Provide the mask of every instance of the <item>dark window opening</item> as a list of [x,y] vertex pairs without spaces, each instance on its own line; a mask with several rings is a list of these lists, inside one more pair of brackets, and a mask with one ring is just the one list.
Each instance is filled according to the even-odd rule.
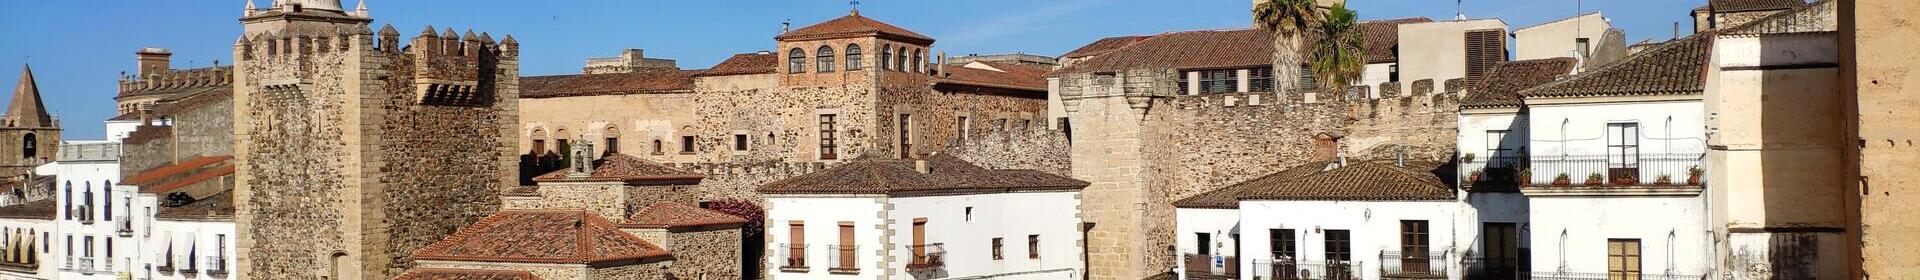
[[825,160],[830,160],[837,159],[836,115],[832,114],[823,114],[819,116],[820,159]]
[[691,154],[695,153],[695,140],[696,140],[694,136],[681,136],[681,154]]

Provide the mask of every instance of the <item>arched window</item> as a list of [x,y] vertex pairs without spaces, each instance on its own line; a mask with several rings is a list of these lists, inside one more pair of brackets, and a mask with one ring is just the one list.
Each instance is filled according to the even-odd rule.
[[664,154],[664,150],[663,141],[659,139],[654,139],[652,142],[653,146],[653,150],[652,154],[656,155],[660,155]]
[[920,49],[915,49],[912,53],[911,69],[916,73],[925,73],[924,70],[923,57]]
[[817,72],[825,73],[834,71],[835,63],[835,55],[833,49],[829,46],[821,46],[817,51],[816,56]]
[[804,73],[805,69],[805,65],[806,55],[802,49],[798,48],[794,48],[789,51],[788,64],[789,62],[789,73]]
[[544,155],[547,150],[547,143],[546,145],[547,133],[542,129],[537,128],[529,134],[530,146],[529,154],[537,157]]
[[861,55],[862,55],[860,46],[856,44],[851,44],[847,46],[845,53],[846,59],[846,65],[845,69],[849,71],[860,70],[863,68]]
[[37,141],[35,133],[28,133],[23,137],[22,146],[22,157],[28,159],[32,159],[37,157]]
[[603,147],[603,155],[610,155],[619,152],[619,139],[620,135],[617,127],[610,126],[605,129],[603,136],[605,140]]
[[910,69],[906,67],[907,56],[908,54],[906,49],[904,46],[896,50],[895,64],[892,68],[899,71],[907,71]]
[[889,44],[883,44],[882,49],[881,47],[882,53],[879,55],[880,61],[879,67],[883,69],[891,69],[892,63],[892,46]]

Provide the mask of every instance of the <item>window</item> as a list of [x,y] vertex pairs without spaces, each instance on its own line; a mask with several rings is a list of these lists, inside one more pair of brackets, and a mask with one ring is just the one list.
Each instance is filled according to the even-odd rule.
[[880,63],[879,66],[883,69],[891,69],[893,59],[892,56],[892,46],[889,44],[884,44],[881,48],[882,53],[879,56]]
[[545,148],[545,140],[539,139],[531,140],[531,151],[528,153],[535,156],[540,156],[544,154]]
[[898,126],[899,136],[898,140],[899,144],[900,158],[904,159],[911,158],[912,154],[912,137],[911,130],[912,124],[911,119],[911,115],[907,114],[900,114],[899,117],[899,128]]
[[733,141],[734,151],[747,151],[749,147],[749,140],[747,134],[733,134]]
[[1589,47],[1589,38],[1576,38],[1575,43],[1575,51],[1579,58],[1586,58],[1590,52]]
[[1040,252],[1040,235],[1028,235],[1028,250],[1030,259],[1039,259],[1040,257],[1039,250]]
[[26,159],[33,159],[37,157],[37,141],[35,133],[28,133],[23,136],[22,143],[22,156]]
[[820,159],[825,160],[830,160],[837,159],[836,126],[835,114],[823,114],[819,116]]
[[111,198],[112,193],[110,190],[111,182],[110,181],[103,187],[102,202],[102,219],[106,221],[112,221],[113,215],[112,206],[113,204]]
[[1495,157],[1504,156],[1512,156],[1512,147],[1503,144],[1506,137],[1510,131],[1506,130],[1485,130],[1487,151],[1486,155],[1490,161]]
[[927,221],[925,217],[913,219],[911,237],[910,250],[913,256],[910,262],[909,267],[933,265],[938,260],[929,255],[928,245],[925,242],[926,225]]
[[908,54],[906,49],[904,46],[897,49],[895,65],[894,64],[894,69],[898,71],[907,71],[910,69],[906,67],[907,56]]
[[1641,273],[1641,244],[1639,239],[1608,239],[1608,269],[1609,279],[1640,279]]
[[1299,69],[1298,89],[1309,90],[1319,88],[1312,68],[1308,65],[1302,64]]
[[863,68],[862,61],[862,55],[860,46],[856,44],[851,44],[846,47],[845,55],[846,59],[846,65],[845,69],[851,71],[856,70],[860,70]]
[[804,272],[806,267],[805,234],[805,225],[803,221],[789,221],[789,242],[787,246],[788,255],[786,265],[782,268],[798,268]]
[[657,155],[665,154],[664,153],[663,141],[655,138],[652,142],[652,154]]
[[1211,235],[1210,233],[1200,232],[1195,233],[1196,239],[1196,246],[1197,254],[1204,256],[1210,256],[1212,253],[1212,249],[1213,245]]
[[1397,64],[1393,64],[1388,66],[1388,82],[1400,82],[1400,73],[1399,68]]
[[962,140],[967,139],[968,133],[970,129],[969,117],[965,116],[957,116],[956,129],[957,137]]
[[113,238],[104,238],[104,256],[108,259],[104,261],[110,261],[113,256]]
[[1505,31],[1497,29],[1473,30],[1465,33],[1466,53],[1464,66],[1466,70],[1465,84],[1474,84],[1487,74],[1496,63],[1506,60],[1505,40]]
[[1638,169],[1639,153],[1638,144],[1640,136],[1638,123],[1609,123],[1607,129],[1607,149],[1608,171],[1609,178],[1617,179],[1630,178],[1638,179]]
[[1189,75],[1191,73],[1195,73],[1192,71],[1180,71],[1177,78],[1178,79],[1176,92],[1184,94],[1195,94],[1195,92],[1191,91],[1189,84],[1190,84]]
[[1429,246],[1428,221],[1420,220],[1401,220],[1401,255],[1402,269],[1407,272],[1426,272],[1430,269],[1428,252]]
[[789,73],[805,73],[806,55],[802,49],[798,48],[789,49],[788,65],[789,63]]
[[95,237],[93,236],[83,236],[82,250],[81,255],[90,258],[94,256],[93,243],[94,245]]
[[1291,263],[1297,261],[1297,240],[1294,229],[1269,229],[1271,254],[1276,263]]
[[691,154],[695,153],[695,136],[681,136],[681,154]]
[[857,250],[855,246],[856,242],[853,222],[840,222],[838,227],[839,237],[839,244],[834,246],[831,251],[835,255],[834,272],[848,272],[855,271],[857,264]]
[[997,237],[991,239],[991,243],[992,247],[991,250],[992,260],[1001,260],[1004,258],[1003,253],[1003,238]]
[[832,48],[828,46],[821,46],[816,52],[816,62],[817,72],[825,73],[834,71],[835,61],[835,55]]
[[1200,93],[1223,93],[1238,92],[1238,82],[1237,71],[1228,69],[1222,70],[1206,70],[1201,72],[1201,86]]
[[1072,142],[1072,131],[1070,127],[1070,123],[1068,117],[1058,117],[1057,120],[1060,130],[1064,133],[1065,137],[1069,144],[1073,143]]
[[909,69],[916,73],[924,73],[924,67],[922,61],[923,61],[920,49],[913,49],[910,57],[912,60]]
[[619,152],[619,144],[618,137],[606,137],[604,144],[603,155],[609,155],[614,154]]
[[[67,181],[63,189],[63,193],[65,198],[66,204],[64,204],[69,206],[74,205],[73,200],[71,181]],[[64,218],[68,220],[73,220],[73,213],[70,207],[67,209],[58,209],[65,213]]]
[[964,208],[964,215],[965,221],[971,223],[973,220],[973,212],[974,208],[970,206]]
[[1260,68],[1254,68],[1249,71],[1249,92],[1273,92],[1275,87],[1273,74],[1271,68],[1262,67]]
[[1325,230],[1325,258],[1329,263],[1336,262],[1345,262],[1351,260],[1351,238],[1350,230]]

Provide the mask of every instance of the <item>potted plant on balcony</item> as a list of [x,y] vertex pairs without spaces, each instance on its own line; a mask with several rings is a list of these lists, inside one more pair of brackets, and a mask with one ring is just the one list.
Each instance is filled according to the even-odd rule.
[[1517,184],[1524,185],[1531,184],[1531,168],[1522,168],[1518,173],[1518,177]]
[[1477,154],[1470,152],[1463,154],[1463,161],[1466,163],[1470,163],[1474,162],[1476,155]]
[[1623,174],[1620,176],[1616,176],[1613,180],[1614,185],[1627,186],[1631,185],[1635,185],[1639,183],[1638,179],[1636,176],[1628,174]]
[[1470,172],[1469,178],[1468,182],[1476,182],[1474,183],[1480,182],[1483,176],[1484,170],[1477,169]]
[[1570,175],[1566,173],[1562,172],[1557,175],[1552,183],[1553,185],[1558,186],[1567,186],[1571,184]]
[[1667,174],[1660,174],[1656,180],[1655,185],[1660,186],[1666,186],[1671,185],[1671,176]]
[[1700,185],[1701,179],[1704,172],[1699,166],[1695,165],[1690,167],[1687,172],[1689,176],[1687,180],[1687,185]]
[[1597,173],[1590,173],[1586,180],[1584,184],[1588,186],[1599,186],[1604,184],[1604,178],[1601,174],[1596,172]]

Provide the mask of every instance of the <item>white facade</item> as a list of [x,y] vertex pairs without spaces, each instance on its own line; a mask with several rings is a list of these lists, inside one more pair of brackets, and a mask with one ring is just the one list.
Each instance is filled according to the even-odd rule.
[[[1236,209],[1180,208],[1176,210],[1176,243],[1178,255],[1176,259],[1176,273],[1180,274],[1180,279],[1190,279],[1187,274],[1191,271],[1204,271],[1216,275],[1228,274],[1228,269],[1238,269],[1238,257],[1240,252],[1239,235],[1240,211]],[[1208,267],[1191,267],[1203,261]],[[1234,263],[1230,267],[1229,260]],[[1203,238],[1207,241],[1201,242]]]
[[[1464,251],[1453,246],[1461,236],[1457,235],[1461,212],[1468,210],[1457,202],[1448,200],[1420,201],[1302,201],[1242,200],[1240,204],[1241,250],[1244,257],[1240,259],[1241,279],[1271,279],[1273,273],[1272,264],[1276,258],[1273,252],[1274,230],[1293,231],[1297,269],[1309,271],[1307,277],[1320,277],[1329,273],[1322,264],[1327,262],[1329,231],[1348,230],[1351,257],[1347,259],[1356,265],[1351,272],[1359,279],[1382,279],[1384,266],[1412,269],[1389,253],[1402,251],[1402,221],[1424,222],[1427,226],[1427,253],[1448,258],[1435,262],[1445,267],[1449,279],[1462,279],[1462,268],[1455,264]],[[1383,263],[1381,259],[1389,259],[1389,263]]]
[[[934,279],[956,278],[979,279],[1079,279],[1083,273],[1078,191],[1048,191],[923,196],[843,195],[802,195],[772,194],[768,196],[767,235],[770,250],[767,267],[774,279]],[[839,250],[842,238],[854,240],[853,267],[843,267]],[[937,262],[930,259],[915,260],[915,234],[922,236],[926,255],[939,257]],[[794,256],[788,244],[803,244],[802,268],[788,263]],[[993,255],[995,237],[1000,239],[1000,259]],[[851,231],[852,237],[841,237],[843,224]],[[796,241],[793,228],[800,228],[803,236]]]
[[151,236],[142,236],[146,241],[141,245],[143,252],[137,256],[142,264],[150,269],[144,279],[234,279],[236,249],[235,238],[236,224],[231,220],[162,219],[154,219]]
[[1388,63],[1377,63],[1367,64],[1364,66],[1359,86],[1365,86],[1368,90],[1370,100],[1380,98],[1380,90],[1379,86],[1383,83],[1392,81],[1396,73],[1398,66],[1398,62],[1390,62]]
[[[1642,182],[1651,182],[1661,175],[1669,175],[1674,182],[1685,181],[1688,169],[1700,163],[1698,156],[1705,153],[1704,109],[1699,95],[1620,98],[1616,101],[1568,103],[1564,100],[1543,100],[1529,99],[1529,153],[1533,161],[1533,182],[1547,184],[1560,173],[1566,173],[1577,183],[1595,172],[1607,177],[1604,164],[1621,159],[1609,154],[1610,145],[1632,145],[1640,157]],[[1563,156],[1574,161],[1593,161],[1599,163],[1570,165],[1542,164]],[[1630,125],[1637,128],[1637,133],[1621,132],[1618,128]]]
[[25,243],[29,241],[33,242],[32,248],[25,248],[39,258],[37,267],[33,269],[8,265],[0,270],[0,280],[54,279],[59,262],[55,262],[50,258],[51,254],[52,244],[45,241],[51,236],[55,226],[54,220],[0,218],[0,231],[4,232],[3,240],[7,240],[0,252],[11,252],[12,246],[17,246],[16,242]]
[[1604,273],[1609,271],[1609,242],[1633,241],[1639,245],[1640,271],[1648,275],[1702,275],[1712,257],[1706,209],[1698,189],[1688,191],[1627,193],[1620,191],[1572,192],[1537,192],[1529,190],[1528,195],[1532,200],[1531,212],[1532,269],[1536,275],[1560,272],[1583,273]]
[[62,145],[52,170],[57,179],[55,197],[58,206],[53,239],[48,241],[53,244],[53,252],[43,264],[58,266],[58,279],[117,279],[119,272],[128,271],[134,252],[134,240],[130,238],[130,229],[122,226],[129,218],[126,205],[131,197],[127,191],[113,187],[120,178],[119,161],[119,143],[102,141],[70,141]]

